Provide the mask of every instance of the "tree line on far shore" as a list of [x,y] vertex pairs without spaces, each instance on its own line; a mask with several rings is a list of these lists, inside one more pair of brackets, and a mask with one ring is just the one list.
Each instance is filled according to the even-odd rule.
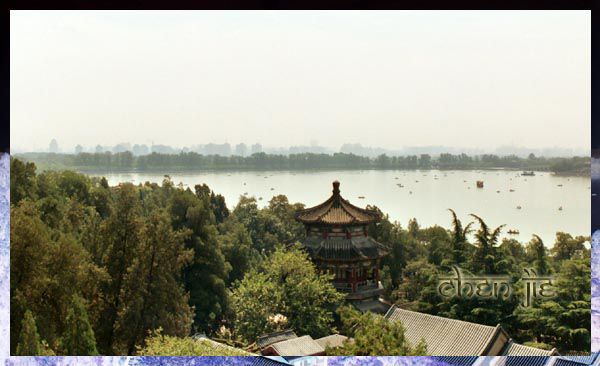
[[121,171],[186,170],[190,171],[199,170],[292,170],[315,169],[400,169],[404,170],[425,169],[506,169],[548,171],[559,173],[590,174],[590,157],[537,157],[531,153],[526,159],[513,155],[501,156],[490,154],[471,156],[464,154],[453,154],[445,153],[435,156],[427,154],[404,156],[390,156],[383,154],[373,158],[345,153],[324,154],[306,153],[283,155],[256,153],[246,157],[239,156],[203,155],[193,152],[174,154],[154,153],[135,157],[130,151],[115,153],[108,152],[100,153],[59,154],[53,153],[30,153],[18,154],[19,158],[36,163],[41,169],[73,169],[83,171],[97,170],[102,171]]

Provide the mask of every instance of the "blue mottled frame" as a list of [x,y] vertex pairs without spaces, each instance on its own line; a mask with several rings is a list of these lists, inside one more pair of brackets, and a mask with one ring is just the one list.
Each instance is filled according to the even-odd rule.
[[[242,366],[251,365],[266,366],[286,365],[279,361],[262,357],[135,357],[126,356],[120,357],[110,356],[78,357],[72,356],[42,357],[10,357],[10,248],[9,244],[10,174],[10,155],[0,153],[0,310],[0,359],[6,365],[76,365],[129,366],[146,365],[151,366],[174,365],[180,366],[205,365],[231,365]],[[497,365],[575,365],[589,365],[600,366],[600,358],[597,354],[600,350],[600,229],[592,235],[592,351],[594,355],[569,360],[565,357],[558,358],[542,357],[394,357],[388,356],[366,357],[306,357],[302,366],[345,366],[362,365],[385,366],[423,365],[427,366],[446,365],[474,366]]]

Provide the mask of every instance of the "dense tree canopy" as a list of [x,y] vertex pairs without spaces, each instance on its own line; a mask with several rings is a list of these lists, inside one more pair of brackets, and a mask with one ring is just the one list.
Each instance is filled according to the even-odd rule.
[[[162,341],[174,355],[199,347],[190,336],[201,332],[243,348],[250,345],[263,333],[291,327],[299,334],[320,337],[342,330],[356,339],[337,354],[422,354],[424,345],[406,345],[403,330],[373,315],[334,314],[334,309],[344,298],[330,285],[330,276],[319,274],[306,254],[296,243],[304,238],[304,227],[294,219],[294,213],[305,206],[289,202],[285,195],[275,196],[261,209],[254,197],[242,197],[230,210],[222,197],[203,183],[190,189],[174,183],[167,175],[162,183],[124,184],[110,187],[107,180],[68,171],[36,171],[36,165],[12,158],[11,163],[11,275],[11,354],[158,354]],[[590,337],[590,259],[589,238],[558,232],[551,250],[535,235],[526,245],[514,239],[499,240],[503,227],[491,228],[477,215],[466,216],[473,221],[462,223],[457,213],[450,209],[446,226],[421,227],[415,217],[403,226],[372,205],[383,217],[381,222],[368,226],[368,235],[389,247],[389,254],[381,260],[381,270],[386,298],[400,307],[490,325],[502,324],[518,342],[558,348],[560,352],[589,350]],[[516,284],[516,292],[506,301],[441,297],[437,291],[437,276],[447,273],[454,264],[475,274],[507,274]],[[556,296],[548,301],[539,301],[529,308],[522,307],[523,289],[520,280],[524,267],[555,276]],[[121,155],[91,156],[121,167],[136,161]],[[417,157],[401,160],[408,164],[440,164],[440,160]],[[302,156],[289,157],[297,167],[315,163],[312,156]],[[249,158],[261,167],[273,164],[270,156],[258,154]],[[383,157],[375,162],[383,167],[401,163],[398,157]],[[361,160],[350,155],[334,157],[360,165]],[[192,163],[196,157],[174,155],[163,160],[190,158]],[[358,325],[351,330],[344,327],[350,318]],[[478,160],[490,164],[498,161],[490,156]],[[227,164],[227,158],[214,159],[215,164]],[[449,165],[457,162],[450,156],[444,156]],[[540,158],[528,159],[539,164]]]

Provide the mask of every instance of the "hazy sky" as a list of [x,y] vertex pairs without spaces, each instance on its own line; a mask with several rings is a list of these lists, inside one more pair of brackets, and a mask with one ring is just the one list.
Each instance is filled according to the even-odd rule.
[[100,11],[96,12],[58,11],[11,11],[11,146],[17,149],[47,148],[50,138],[56,138],[63,149],[72,149],[74,145],[110,145],[123,142],[185,146],[208,143],[262,142],[265,146],[308,145],[312,140],[335,149],[346,142],[393,149],[408,146],[442,145],[460,147],[486,148],[512,144],[535,148],[546,147],[589,148],[591,112],[590,11],[485,12],[481,11],[408,12],[397,11],[341,12],[222,12]]

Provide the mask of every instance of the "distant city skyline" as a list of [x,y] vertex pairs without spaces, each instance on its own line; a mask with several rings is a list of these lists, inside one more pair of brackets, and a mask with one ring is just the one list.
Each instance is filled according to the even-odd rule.
[[257,143],[272,147],[310,145],[310,140],[334,149],[346,143],[396,150],[408,146],[441,146],[484,150],[504,146],[535,148],[589,149],[591,142],[591,11],[422,11],[360,12],[310,11],[292,12],[62,11],[11,11],[10,57],[11,140],[13,151],[43,149],[55,137],[62,147],[112,145],[125,141],[181,146],[212,142]]
[[13,153],[42,152],[50,152],[70,154],[84,152],[89,153],[110,151],[114,153],[128,151],[136,155],[145,155],[153,152],[164,153],[195,152],[207,155],[222,155],[227,156],[231,155],[248,156],[256,152],[262,152],[274,154],[288,154],[309,152],[314,153],[325,153],[330,154],[339,152],[367,156],[375,156],[383,154],[391,155],[414,155],[425,154],[438,155],[442,153],[459,154],[464,153],[468,155],[487,154],[527,156],[532,153],[537,156],[581,156],[590,155],[591,151],[589,148],[574,149],[557,147],[549,147],[534,149],[521,146],[514,146],[506,145],[484,149],[443,146],[406,146],[395,149],[387,149],[375,146],[365,146],[361,144],[344,144],[338,147],[318,145],[318,141],[314,140],[309,144],[305,145],[285,146],[265,146],[259,142],[251,143],[240,142],[236,143],[216,143],[196,144],[189,146],[173,146],[162,144],[149,144],[124,142],[114,145],[99,145],[85,146],[78,144],[72,147],[62,147],[57,139],[52,139],[47,147],[34,149],[13,149]]

